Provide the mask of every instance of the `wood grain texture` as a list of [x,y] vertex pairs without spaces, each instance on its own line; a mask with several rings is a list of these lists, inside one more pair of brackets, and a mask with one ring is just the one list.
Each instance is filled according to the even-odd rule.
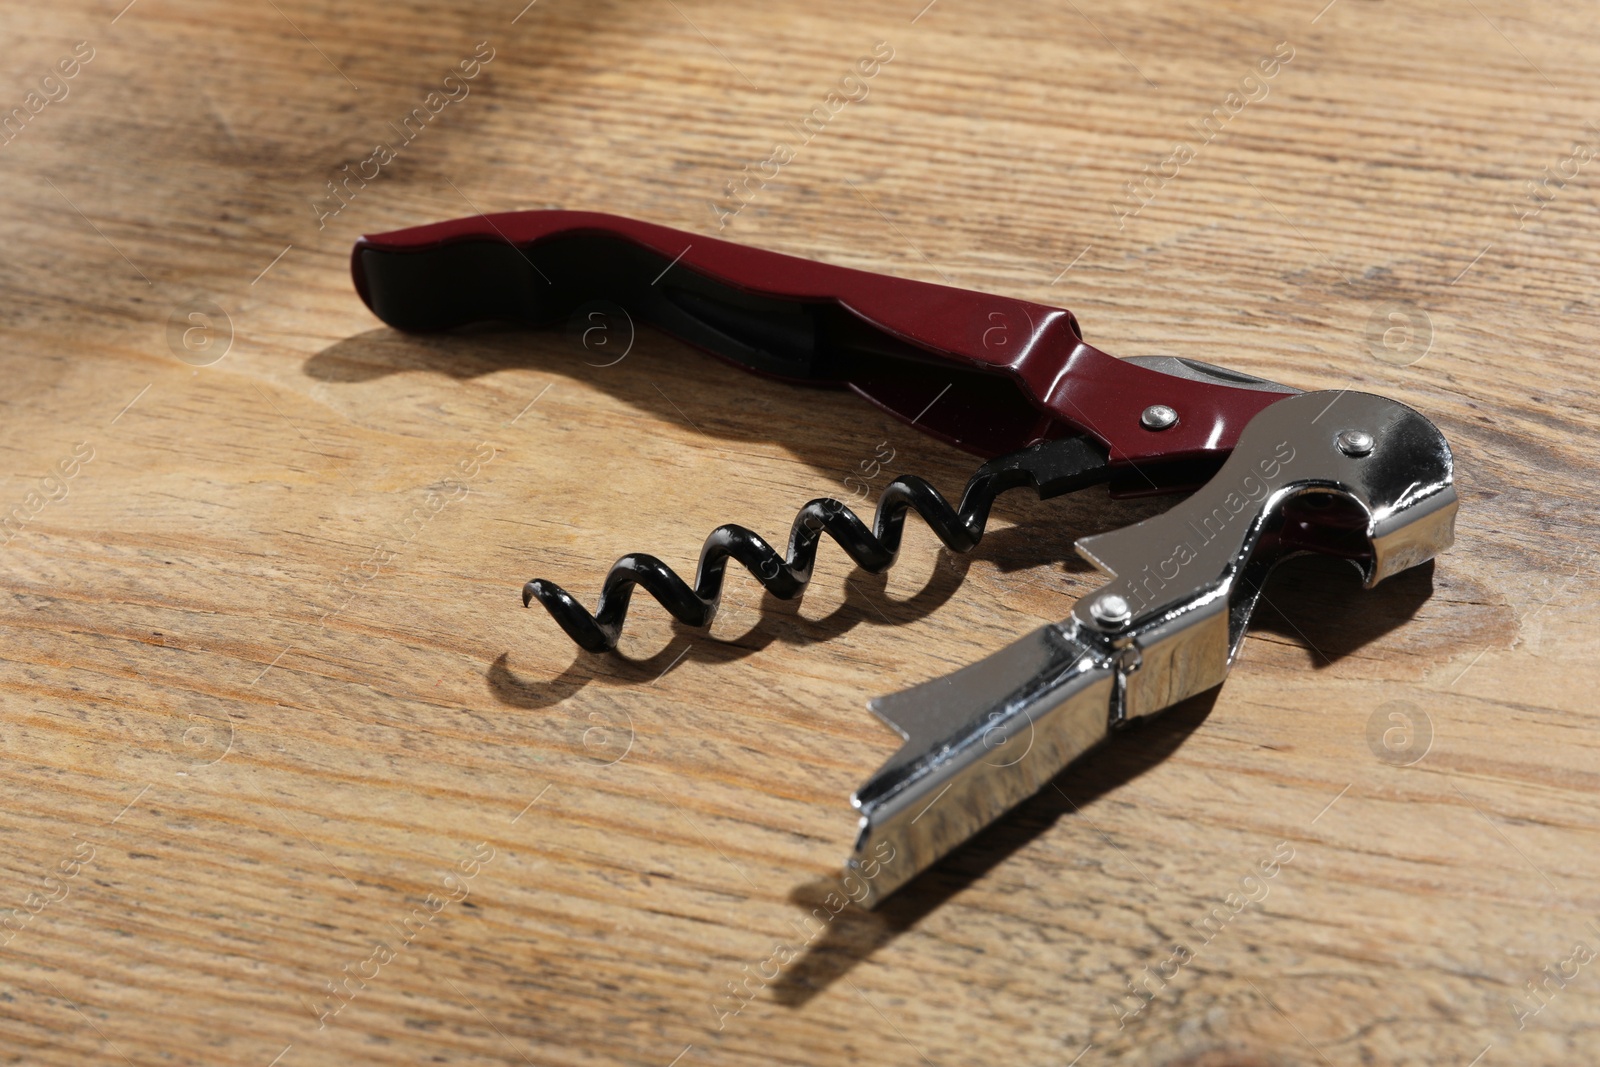
[[[0,103],[28,120],[1,148],[4,514],[19,515],[0,564],[0,909],[0,1062],[27,1064],[1045,1064],[1268,1065],[1586,1063],[1600,1046],[1600,975],[1574,949],[1600,947],[1600,826],[1593,512],[1600,424],[1595,68],[1600,36],[1582,4],[1086,0],[985,6],[961,0],[741,5],[722,0],[211,6],[177,0],[70,2],[8,8]],[[1071,307],[1095,344],[1122,356],[1179,353],[1307,387],[1370,389],[1418,407],[1452,439],[1463,497],[1458,544],[1432,568],[1363,592],[1346,568],[1310,561],[1280,572],[1228,684],[1109,745],[874,914],[852,909],[807,929],[852,838],[848,794],[894,746],[863,703],[998,648],[1093,587],[1071,541],[1152,513],[1153,502],[1006,501],[977,553],[951,557],[919,526],[886,581],[826,550],[806,601],[777,604],[742,574],[709,637],[640,604],[620,658],[588,657],[516,599],[525,578],[547,575],[589,598],[617,554],[644,549],[686,566],[712,526],[734,520],[777,536],[804,499],[834,492],[876,454],[954,490],[972,463],[851,399],[746,377],[647,330],[613,366],[555,331],[405,337],[378,326],[350,291],[347,252],[356,235],[474,212],[550,206],[612,211],[794,254]],[[720,232],[714,204],[882,40],[894,57]],[[369,156],[481,41],[494,51],[475,79],[334,215],[325,186]],[[232,334],[226,357],[199,367],[176,357],[168,322],[198,300],[223,308]],[[82,40],[94,53],[35,115],[26,95]],[[779,945],[799,952],[734,1015],[728,987],[764,970]],[[1243,80],[1283,41],[1294,53],[1270,80]],[[1131,215],[1125,185],[1173,170]]]

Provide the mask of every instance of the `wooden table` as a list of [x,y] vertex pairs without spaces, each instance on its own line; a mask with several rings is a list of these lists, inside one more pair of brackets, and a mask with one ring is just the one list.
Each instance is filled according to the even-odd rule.
[[[1583,1064],[1600,1048],[1600,823],[1593,515],[1597,449],[1596,28],[1588,7],[1503,1],[979,4],[961,0],[745,5],[718,1],[203,5],[172,0],[70,2],[8,11],[3,106],[4,584],[0,1061],[31,1064],[1059,1064]],[[517,595],[527,577],[550,576],[591,599],[610,560],[637,549],[688,567],[706,530],[729,520],[779,536],[797,505],[892,454],[869,486],[915,471],[954,491],[973,463],[851,398],[748,377],[647,329],[614,364],[557,329],[408,337],[381,327],[351,292],[347,252],[356,235],[483,211],[552,206],[612,211],[797,255],[1067,306],[1117,355],[1182,354],[1311,388],[1370,389],[1420,408],[1454,443],[1462,501],[1458,543],[1435,565],[1364,592],[1346,565],[1308,560],[1280,571],[1228,683],[1087,760],[878,911],[843,910],[819,930],[796,925],[822,901],[854,832],[847,795],[895,746],[863,703],[1000,647],[1095,585],[1072,540],[1155,513],[1151,502],[1009,500],[972,557],[949,555],[919,526],[888,580],[855,571],[831,548],[803,605],[774,602],[741,573],[709,637],[643,603],[618,658],[583,655]]]

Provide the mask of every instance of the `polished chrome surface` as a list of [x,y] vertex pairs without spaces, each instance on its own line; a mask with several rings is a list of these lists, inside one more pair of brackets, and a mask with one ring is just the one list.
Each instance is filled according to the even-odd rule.
[[[1118,642],[1139,648],[1143,667],[1126,676],[1118,718],[1151,714],[1221,683],[1236,654],[1262,582],[1279,555],[1257,558],[1261,541],[1282,525],[1284,506],[1299,495],[1332,494],[1354,503],[1366,517],[1367,558],[1358,562],[1369,587],[1386,575],[1424,561],[1451,544],[1456,503],[1451,455],[1442,435],[1423,416],[1389,399],[1349,391],[1292,396],[1267,408],[1250,423],[1231,458],[1204,488],[1166,513],[1129,527],[1077,541],[1078,552],[1113,578],[1097,595],[1119,594],[1133,606],[1133,622],[1118,629]],[[1352,431],[1369,435],[1374,445],[1367,455],[1346,455],[1338,440]],[[1081,625],[1096,626],[1095,613],[1081,601],[1072,612]]]
[[1098,634],[1083,634],[1071,621],[1041,628],[993,654],[949,675],[871,702],[868,707],[907,739],[900,749],[851,799],[861,813],[859,833],[848,871],[867,885],[864,902],[869,908],[1045,784],[1066,765],[1104,738],[1109,728],[1108,710],[1115,681],[1114,649]]
[[[1348,391],[1299,394],[1270,405],[1251,421],[1230,459],[1206,486],[1172,510],[1128,528],[1078,540],[1077,551],[1110,577],[1105,585],[1077,602],[1065,623],[1048,626],[951,675],[872,702],[871,709],[905,736],[905,744],[853,797],[861,825],[849,872],[867,882],[870,907],[1043,785],[1116,727],[1221,684],[1237,653],[1261,586],[1275,564],[1300,550],[1284,539],[1287,506],[1298,497],[1319,494],[1344,498],[1365,516],[1366,555],[1355,561],[1368,585],[1426,560],[1451,544],[1457,504],[1450,451],[1440,432],[1416,411],[1381,397]],[[1351,456],[1340,442],[1353,432],[1370,436],[1371,450]],[[1329,509],[1297,515],[1296,522],[1341,511]]]

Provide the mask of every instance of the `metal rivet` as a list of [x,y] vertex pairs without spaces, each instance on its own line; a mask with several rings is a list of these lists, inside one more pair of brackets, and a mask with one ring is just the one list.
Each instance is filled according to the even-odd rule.
[[1372,434],[1359,430],[1345,430],[1338,434],[1336,441],[1337,445],[1341,452],[1348,456],[1357,457],[1368,455],[1374,448],[1375,440]]
[[1175,409],[1167,405],[1158,404],[1147,407],[1140,416],[1140,424],[1148,430],[1163,430],[1178,424],[1179,416]]
[[1120,627],[1128,623],[1132,616],[1131,608],[1125,598],[1116,594],[1107,594],[1094,600],[1090,606],[1090,614],[1097,623],[1111,627]]

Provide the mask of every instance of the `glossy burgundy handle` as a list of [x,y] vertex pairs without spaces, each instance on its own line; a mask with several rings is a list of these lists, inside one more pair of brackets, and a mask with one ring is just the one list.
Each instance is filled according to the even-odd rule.
[[[1083,342],[1071,313],[1031,302],[834,266],[607,214],[569,211],[527,211],[475,216],[360,238],[352,253],[356,290],[382,321],[404,330],[439,330],[491,318],[544,323],[566,318],[587,301],[605,297],[670,334],[755,370],[783,378],[845,385],[911,424],[986,457],[1000,455],[1040,440],[1085,433],[1102,442],[1115,466],[1138,468],[1156,490],[1193,484],[1195,471],[1221,462],[1253,415],[1287,394],[1186,379],[1116,359]],[[1178,424],[1158,431],[1142,426],[1139,415],[1153,404],[1168,404],[1181,414]]]

